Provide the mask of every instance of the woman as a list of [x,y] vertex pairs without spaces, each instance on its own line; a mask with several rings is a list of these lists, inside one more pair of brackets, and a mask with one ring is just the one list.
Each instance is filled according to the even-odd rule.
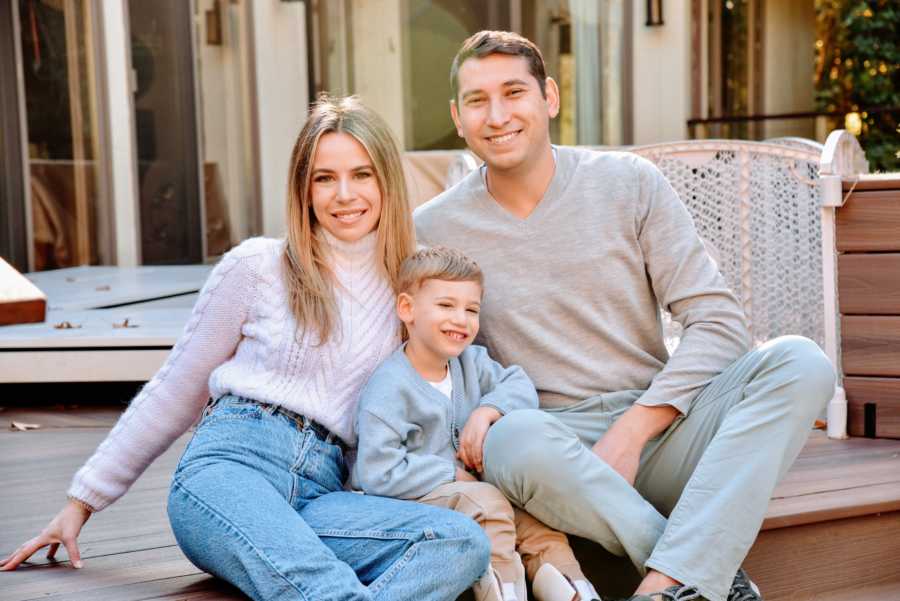
[[421,505],[341,491],[347,472],[343,451],[356,444],[353,419],[358,394],[372,371],[400,342],[391,291],[402,260],[415,246],[398,151],[383,121],[353,98],[325,99],[315,105],[294,146],[290,168],[286,240],[250,239],[226,254],[206,281],[183,334],[160,370],[137,396],[98,449],[74,477],[67,504],[42,532],[0,563],[4,571],[12,569],[47,544],[50,558],[63,543],[75,568],[82,566],[75,538],[90,515],[118,499],[154,459],[204,413],[175,473],[167,510],[179,547],[196,566],[234,584],[253,599],[435,599],[454,599],[486,569],[490,547],[476,524],[455,513]]

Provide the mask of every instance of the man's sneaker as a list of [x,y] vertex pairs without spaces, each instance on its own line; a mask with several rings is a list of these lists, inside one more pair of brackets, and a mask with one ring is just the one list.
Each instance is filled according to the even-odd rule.
[[673,585],[661,591],[645,595],[643,594],[636,594],[624,601],[706,601],[693,586],[679,585]]
[[763,601],[758,587],[749,578],[747,574],[743,569],[739,569],[735,577],[727,597],[727,601]]

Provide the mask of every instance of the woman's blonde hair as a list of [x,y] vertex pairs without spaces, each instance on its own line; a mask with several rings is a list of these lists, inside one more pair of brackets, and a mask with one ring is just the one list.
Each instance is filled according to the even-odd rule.
[[338,321],[333,287],[335,282],[328,264],[328,246],[317,226],[310,195],[312,170],[318,143],[322,135],[329,133],[344,133],[353,137],[364,147],[372,162],[382,198],[381,214],[377,227],[376,253],[381,259],[385,274],[392,286],[396,288],[401,262],[415,249],[415,238],[399,151],[387,125],[375,112],[365,106],[354,96],[339,98],[321,96],[313,106],[293,148],[290,164],[287,211],[287,242],[284,255],[287,274],[287,283],[291,309],[301,330],[315,328],[322,343],[330,338]]

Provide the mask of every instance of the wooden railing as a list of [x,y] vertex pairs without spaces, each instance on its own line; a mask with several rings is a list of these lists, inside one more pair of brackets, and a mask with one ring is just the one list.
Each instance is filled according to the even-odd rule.
[[[797,112],[775,113],[740,115],[727,115],[715,117],[701,118],[697,117],[686,120],[689,138],[694,139],[723,138],[738,138],[761,139],[763,135],[752,135],[757,132],[760,125],[775,122],[807,120],[815,120],[815,130],[823,132],[821,140],[825,132],[829,131],[835,127],[844,125],[847,113],[835,111],[801,111]],[[861,108],[854,112],[862,114],[900,113],[900,107],[888,106]],[[750,132],[746,131],[745,125],[750,125]]]

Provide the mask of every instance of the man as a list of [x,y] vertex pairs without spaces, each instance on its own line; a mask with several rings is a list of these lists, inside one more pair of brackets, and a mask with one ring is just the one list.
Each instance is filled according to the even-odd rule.
[[[459,134],[485,165],[414,213],[420,242],[458,247],[482,265],[487,283],[481,340],[500,363],[521,365],[537,384],[542,409],[514,412],[492,425],[484,445],[484,476],[516,503],[552,527],[596,541],[615,554],[627,555],[644,577],[631,601],[761,599],[740,566],[759,531],[773,487],[799,453],[814,421],[834,391],[834,371],[822,351],[809,340],[793,336],[776,339],[752,350],[743,312],[699,238],[688,213],[664,177],[651,163],[634,155],[551,146],[548,121],[559,112],[559,90],[546,74],[541,54],[531,41],[509,32],[480,32],[467,39],[453,61],[451,115]],[[678,348],[670,357],[663,343],[659,303],[685,328]]]

